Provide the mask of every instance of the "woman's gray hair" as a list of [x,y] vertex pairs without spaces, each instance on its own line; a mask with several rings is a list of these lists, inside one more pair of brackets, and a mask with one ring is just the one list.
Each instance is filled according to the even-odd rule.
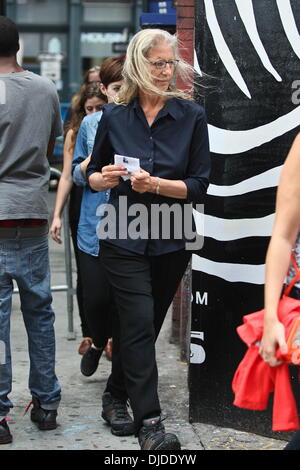
[[[178,49],[178,41],[176,36],[171,34],[164,30],[148,28],[140,31],[133,36],[128,46],[123,70],[124,82],[115,101],[120,104],[127,104],[138,95],[139,90],[151,94],[159,95],[168,98],[177,97],[190,99],[190,93],[193,83],[195,71],[193,67],[187,63],[180,57]],[[172,47],[175,59],[179,61],[174,73],[174,77],[167,91],[162,91],[153,84],[149,70],[149,62],[147,58],[151,49],[160,43],[166,43]],[[176,82],[177,77],[183,81],[189,90],[184,91],[177,89]]]

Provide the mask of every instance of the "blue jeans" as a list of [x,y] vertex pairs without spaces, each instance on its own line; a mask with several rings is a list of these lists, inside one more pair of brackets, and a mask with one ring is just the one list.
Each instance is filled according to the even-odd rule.
[[28,342],[30,361],[29,386],[32,396],[38,398],[42,407],[46,409],[57,409],[60,399],[60,386],[55,374],[55,352],[54,313],[51,307],[52,298],[50,284],[50,274],[48,252],[48,234],[29,238],[23,238],[19,236],[15,238],[0,238],[0,419],[6,416],[13,406],[8,397],[12,387],[12,375],[10,337],[10,322],[13,287],[13,278],[16,282],[19,289],[22,313],[28,337]]

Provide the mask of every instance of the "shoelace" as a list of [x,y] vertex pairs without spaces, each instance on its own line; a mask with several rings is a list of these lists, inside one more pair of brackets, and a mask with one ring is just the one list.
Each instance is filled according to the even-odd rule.
[[114,399],[113,402],[113,407],[115,411],[118,418],[126,418],[128,413],[127,408],[126,402],[123,402],[117,399]]
[[0,423],[3,421],[8,422],[12,420],[11,418],[6,417],[4,418],[0,421]]
[[23,416],[25,416],[28,411],[33,403],[32,399],[26,407],[24,411],[24,412]]
[[163,432],[163,426],[162,422],[166,420],[166,417],[160,419],[158,419],[160,420],[150,426],[144,427],[144,435],[145,439],[147,439],[152,436],[153,433],[156,433],[160,431]]

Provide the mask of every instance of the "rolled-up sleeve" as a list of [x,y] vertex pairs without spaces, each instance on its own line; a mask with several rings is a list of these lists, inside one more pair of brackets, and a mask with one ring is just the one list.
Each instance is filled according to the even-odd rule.
[[72,175],[74,183],[79,186],[85,186],[87,183],[86,179],[81,171],[80,164],[83,161],[88,157],[87,138],[86,131],[85,122],[82,122],[77,135],[74,153],[72,164]]
[[189,162],[184,180],[187,187],[187,201],[193,203],[202,203],[208,187],[211,166],[209,146],[208,128],[207,127],[206,117],[203,109],[201,109],[198,116],[192,138]]
[[73,182],[78,186],[84,186],[88,183],[87,182],[81,170],[80,164],[77,164],[74,169],[73,172]]

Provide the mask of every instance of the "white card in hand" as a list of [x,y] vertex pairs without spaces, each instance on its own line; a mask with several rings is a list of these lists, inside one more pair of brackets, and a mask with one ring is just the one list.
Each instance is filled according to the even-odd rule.
[[139,173],[140,171],[140,162],[139,158],[136,158],[124,156],[116,154],[114,156],[114,163],[118,165],[122,165],[127,170],[129,174],[127,175],[123,175],[122,177],[124,181],[128,179],[130,179],[131,173]]

